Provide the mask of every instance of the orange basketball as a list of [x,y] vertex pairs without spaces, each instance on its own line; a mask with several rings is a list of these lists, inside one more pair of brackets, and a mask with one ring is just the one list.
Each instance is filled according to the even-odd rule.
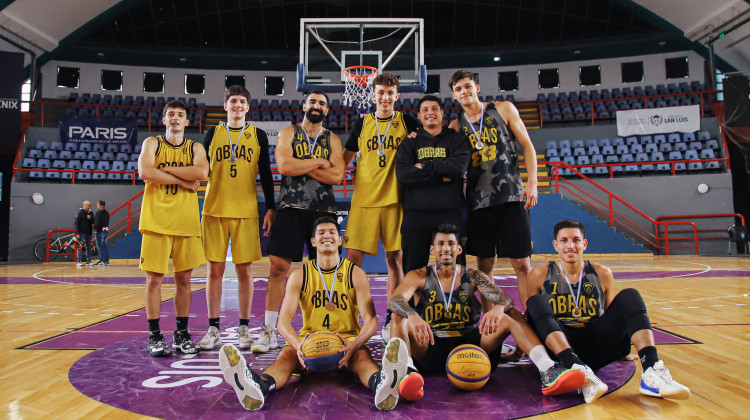
[[446,373],[450,381],[457,387],[463,390],[471,391],[476,390],[484,386],[489,379],[491,372],[491,364],[487,353],[479,347],[474,345],[466,344],[457,347],[450,353],[446,361]]
[[329,331],[317,331],[309,335],[303,344],[302,349],[304,356],[305,363],[308,369],[314,372],[325,372],[335,370],[338,366],[338,361],[343,357],[344,353],[339,351],[343,346],[343,344],[336,334]]

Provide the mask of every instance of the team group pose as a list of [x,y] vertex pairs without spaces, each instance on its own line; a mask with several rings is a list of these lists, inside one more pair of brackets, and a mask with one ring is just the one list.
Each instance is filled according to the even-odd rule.
[[[593,371],[629,355],[631,342],[636,347],[643,369],[640,392],[650,396],[677,399],[689,398],[690,390],[674,380],[658,356],[645,304],[634,288],[615,292],[611,269],[582,259],[587,245],[583,224],[566,219],[555,226],[553,243],[559,259],[531,268],[532,247],[528,212],[537,202],[536,153],[516,108],[508,102],[483,102],[478,99],[479,83],[476,74],[462,69],[453,74],[449,84],[464,113],[444,129],[441,99],[428,94],[419,101],[419,121],[395,110],[399,84],[397,76],[385,72],[374,78],[372,95],[377,110],[358,119],[345,144],[322,124],[331,104],[328,95],[318,90],[305,93],[302,122],[282,129],[277,136],[275,158],[282,178],[278,206],[274,197],[267,133],[247,123],[250,93],[242,86],[229,86],[223,99],[228,121],[206,131],[203,145],[184,138],[188,111],[181,101],[168,102],[164,111],[165,135],[145,139],[139,161],[139,174],[146,182],[140,228],[143,235],[140,268],[146,272],[146,305],[149,330],[148,351],[153,357],[170,354],[159,325],[160,287],[171,255],[177,289],[174,300],[177,322],[172,348],[189,354],[222,346],[220,323],[223,278],[229,243],[238,279],[239,320],[236,345],[224,344],[219,352],[221,370],[246,410],[259,410],[271,392],[284,386],[292,374],[307,370],[303,346],[309,334],[320,331],[336,333],[343,346],[338,368],[351,372],[374,393],[374,405],[381,410],[393,410],[401,396],[411,401],[421,398],[426,375],[444,371],[447,353],[460,344],[476,344],[486,351],[494,368],[499,363],[503,340],[510,334],[540,372],[542,395],[560,395],[579,388],[588,404],[609,390]],[[388,274],[388,310],[382,335],[385,345],[381,366],[375,363],[366,344],[379,328],[368,277],[361,267],[365,254],[377,255],[379,240],[384,244]],[[268,250],[271,263],[263,324],[256,340],[251,336],[249,324],[253,291],[251,264],[261,258],[256,172],[260,178],[267,208],[261,227],[270,238]],[[206,295],[209,323],[207,334],[196,344],[188,331],[191,270],[208,262]],[[357,174],[346,233],[341,236],[333,187],[341,182],[345,169],[358,154]],[[494,258],[509,257],[517,276],[520,302],[516,302],[493,283]],[[262,353],[280,347],[276,331],[287,341],[273,364],[262,373],[249,368],[240,348]],[[202,221],[198,209],[197,190],[202,179],[208,179]],[[525,187],[521,181],[516,142],[524,153],[528,180]],[[464,249],[477,257],[478,270],[466,267]],[[292,262],[301,262],[305,245],[310,258],[286,278]],[[291,325],[299,307],[304,324],[298,332]],[[347,248],[345,260],[340,257],[340,246]],[[461,215],[464,204],[467,211],[466,225]],[[468,179],[464,198],[463,175]]]

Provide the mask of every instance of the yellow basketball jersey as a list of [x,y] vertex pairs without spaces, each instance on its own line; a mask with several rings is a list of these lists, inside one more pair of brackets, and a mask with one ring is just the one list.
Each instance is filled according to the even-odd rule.
[[[395,158],[398,146],[408,133],[403,114],[395,111],[392,119],[377,119],[374,113],[367,114],[363,119],[361,133],[358,140],[358,148],[360,153],[355,180],[355,187],[351,203],[354,207],[380,207],[401,202],[401,187],[397,180],[395,172]],[[378,129],[382,140],[382,148],[378,136]],[[382,156],[377,153],[381,149],[385,152]]]
[[[146,182],[142,204],[139,230],[163,234],[179,236],[201,236],[200,219],[200,213],[197,194],[177,184],[160,185]],[[165,140],[163,136],[155,136],[158,142],[155,156],[154,167],[177,166],[181,167],[193,165],[193,141],[185,138],[180,145],[173,145]]]
[[[203,214],[217,217],[240,218],[258,218],[258,212],[256,179],[259,155],[261,150],[257,136],[257,128],[247,123],[243,129],[228,129],[224,123],[215,127],[213,136],[208,153],[210,162],[210,172],[206,189],[203,210]],[[235,146],[234,162],[231,143]]]
[[[322,281],[316,259],[309,261],[303,267],[303,282],[299,302],[303,318],[303,326],[299,333],[301,338],[308,333],[325,330],[340,334],[346,338],[358,336],[361,328],[355,290],[353,284],[352,276],[354,265],[351,261],[343,258],[339,261],[338,270],[322,270],[323,276]],[[334,309],[330,311],[326,309],[326,303],[330,301],[326,289],[333,292],[330,300],[334,305]],[[336,278],[332,284],[335,271]],[[322,282],[326,282],[325,289]]]

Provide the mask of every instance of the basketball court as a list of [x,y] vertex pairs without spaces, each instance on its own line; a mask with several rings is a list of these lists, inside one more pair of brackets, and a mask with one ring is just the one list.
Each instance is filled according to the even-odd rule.
[[[269,396],[263,409],[255,414],[264,418],[344,416],[351,418],[378,418],[396,415],[405,418],[423,418],[433,415],[466,416],[468,405],[476,418],[511,418],[540,415],[550,418],[625,418],[646,417],[669,418],[743,418],[750,384],[750,351],[747,347],[750,281],[750,259],[685,256],[636,257],[603,255],[592,258],[613,268],[617,288],[636,287],[643,293],[655,331],[658,351],[676,379],[692,390],[691,400],[675,402],[639,395],[640,365],[629,361],[617,362],[596,372],[609,386],[611,392],[589,406],[575,393],[557,397],[542,397],[537,370],[527,361],[500,365],[484,388],[470,393],[456,390],[444,375],[426,377],[425,398],[415,403],[400,402],[393,413],[382,413],[373,406],[371,393],[352,375],[341,373],[294,378],[287,387]],[[0,321],[5,354],[3,361],[3,395],[12,418],[150,417],[169,418],[234,418],[247,414],[240,406],[231,387],[223,382],[218,366],[218,351],[153,359],[146,350],[147,334],[143,296],[144,278],[135,263],[77,269],[70,263],[0,266],[2,298]],[[237,300],[233,267],[229,263],[222,302],[222,337],[225,342],[236,340]],[[190,327],[194,337],[201,337],[208,325],[205,306],[205,268],[194,271]],[[250,326],[256,334],[262,322],[264,294],[269,264],[264,260],[252,266],[256,289]],[[511,295],[517,297],[513,272],[507,260],[498,263],[494,279]],[[171,279],[165,280],[161,322],[166,331],[174,325]],[[381,327],[385,311],[385,277],[370,276]],[[264,355],[246,354],[252,367],[261,369],[273,362],[277,351]],[[376,360],[380,358],[382,346],[378,334],[368,343]],[[534,256],[533,265],[544,263],[550,256]],[[296,328],[302,324],[299,313],[293,322]]]

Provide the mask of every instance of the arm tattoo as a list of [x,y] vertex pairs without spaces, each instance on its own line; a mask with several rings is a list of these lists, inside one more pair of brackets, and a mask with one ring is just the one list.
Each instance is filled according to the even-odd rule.
[[494,304],[506,307],[506,311],[513,307],[514,305],[512,298],[495,285],[489,277],[484,273],[478,270],[472,269],[468,269],[468,276],[470,280],[477,288],[484,297]]
[[397,315],[402,318],[407,318],[411,315],[417,313],[408,303],[405,298],[401,294],[397,294],[390,299],[389,304],[391,311]]

